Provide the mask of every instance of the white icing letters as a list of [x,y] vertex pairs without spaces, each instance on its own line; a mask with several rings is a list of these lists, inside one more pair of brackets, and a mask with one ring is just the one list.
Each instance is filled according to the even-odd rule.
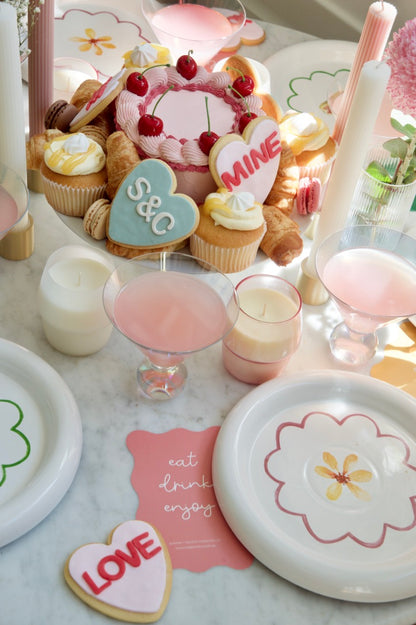
[[[166,211],[158,212],[158,210],[162,205],[162,199],[157,195],[151,195],[151,185],[149,180],[143,177],[140,177],[135,180],[134,185],[129,185],[126,190],[127,197],[133,201],[137,201],[136,210],[137,214],[145,219],[146,223],[150,223],[152,232],[157,236],[163,235],[174,228],[175,224],[175,220],[172,214]],[[166,219],[168,223],[165,227],[160,227],[160,222]],[[140,201],[145,193],[149,197],[147,200]]]

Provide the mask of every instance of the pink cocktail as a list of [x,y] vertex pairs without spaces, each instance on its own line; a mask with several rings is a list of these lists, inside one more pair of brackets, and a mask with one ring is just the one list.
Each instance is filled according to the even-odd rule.
[[186,370],[183,364],[184,355],[204,349],[221,340],[231,329],[237,318],[238,308],[235,290],[230,280],[207,263],[199,264],[194,257],[184,254],[160,252],[138,257],[122,264],[111,275],[104,288],[104,308],[115,327],[138,346],[146,357],[145,363],[139,368],[138,379],[140,387],[150,398],[165,399],[175,396],[182,388],[186,378]]
[[199,65],[206,65],[219,50],[224,47],[237,32],[241,29],[245,22],[245,10],[239,0],[219,0],[215,3],[202,0],[196,2],[174,1],[161,3],[157,0],[142,0],[142,11],[158,40],[162,45],[170,49],[171,54],[175,61],[183,54],[187,54],[189,50],[193,50],[193,56]]
[[355,226],[332,235],[323,242],[317,252],[316,262],[318,275],[338,307],[344,321],[333,330],[330,339],[331,350],[335,357],[347,364],[356,365],[363,365],[374,355],[378,341],[375,333],[378,328],[388,323],[410,317],[416,313],[416,240],[400,232],[383,227]]

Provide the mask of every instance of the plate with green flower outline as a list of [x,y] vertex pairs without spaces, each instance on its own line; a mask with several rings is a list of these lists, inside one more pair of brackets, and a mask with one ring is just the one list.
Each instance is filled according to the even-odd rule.
[[225,419],[216,440],[213,456],[213,482],[217,501],[228,524],[245,547],[261,562],[282,577],[301,587],[325,596],[352,602],[387,602],[414,596],[416,589],[416,398],[384,382],[356,372],[323,370],[282,376],[255,388],[234,407]]
[[75,401],[69,389],[58,373],[37,355],[10,341],[0,339],[0,547],[20,537],[40,522],[55,508],[70,486],[78,468],[82,445],[82,430],[79,412]]
[[272,95],[284,111],[291,109],[300,112],[310,112],[324,120],[332,131],[334,119],[328,104],[329,97],[343,90],[345,86],[354,58],[357,47],[355,42],[332,40],[313,40],[290,46],[279,51],[264,61],[271,75]]

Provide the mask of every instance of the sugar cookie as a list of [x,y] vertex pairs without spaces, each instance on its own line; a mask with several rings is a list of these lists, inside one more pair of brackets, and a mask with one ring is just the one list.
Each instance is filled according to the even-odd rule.
[[172,169],[163,161],[156,159],[146,159],[138,164],[126,177],[122,182],[112,202],[107,229],[107,238],[120,246],[139,251],[174,245],[188,238],[197,228],[199,221],[199,211],[197,206],[191,198],[185,195],[175,193],[176,187],[176,178]]
[[[90,98],[82,107],[70,123],[70,132],[77,132],[83,126],[88,124],[101,113],[104,112],[108,105],[114,100],[124,87],[125,80],[130,70],[123,69],[114,76],[111,77],[94,92]],[[74,103],[74,98],[72,98],[70,103]]]
[[245,127],[242,136],[233,133],[220,137],[211,149],[209,156],[209,167],[212,176],[219,187],[225,187],[230,191],[248,191],[253,193],[256,201],[262,205],[275,180],[279,166],[281,148],[279,126],[275,119],[267,116],[262,116],[254,119]]
[[64,572],[65,580],[76,595],[92,608],[112,618],[134,623],[145,623],[157,621],[162,615],[167,605],[170,595],[172,579],[172,569],[170,557],[165,543],[158,531],[148,523],[138,520],[131,520],[121,524],[112,531],[107,544],[99,543],[86,544],[75,550],[67,560]]

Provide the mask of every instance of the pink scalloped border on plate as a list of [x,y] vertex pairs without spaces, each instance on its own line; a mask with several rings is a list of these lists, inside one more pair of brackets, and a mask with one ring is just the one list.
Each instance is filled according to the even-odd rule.
[[139,25],[135,17],[129,14],[104,8],[90,7],[78,8],[66,7],[61,15],[55,15],[55,57],[69,57],[80,58],[90,63],[98,72],[99,78],[103,80],[119,71],[123,63],[123,54],[132,49],[136,45],[153,40],[148,28]]

